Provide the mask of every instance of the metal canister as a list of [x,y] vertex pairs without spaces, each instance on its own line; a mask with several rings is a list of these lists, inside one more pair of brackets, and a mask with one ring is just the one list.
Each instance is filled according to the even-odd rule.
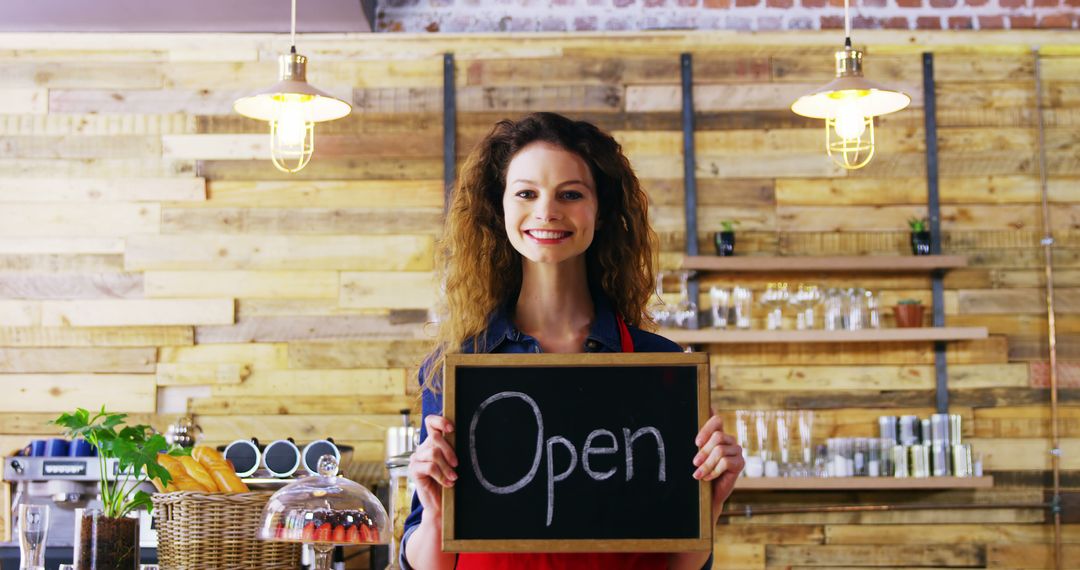
[[893,476],[896,478],[905,478],[909,477],[909,464],[908,460],[909,452],[907,446],[900,445],[892,446],[891,456],[893,467]]
[[945,477],[950,475],[950,449],[948,445],[939,444],[936,442],[930,446],[931,458],[931,468],[933,476],[938,477]]
[[919,443],[919,435],[918,433],[920,424],[918,416],[910,415],[899,417],[899,436],[898,443],[905,446]]
[[959,445],[963,443],[962,430],[962,416],[959,414],[951,414],[949,417],[949,429],[950,445]]
[[953,468],[953,475],[959,477],[969,477],[973,476],[972,454],[970,444],[951,445]]
[[931,425],[931,443],[934,445],[940,445],[947,447],[950,440],[949,426],[950,418],[948,414],[933,414],[930,419]]
[[879,428],[879,437],[882,439],[892,440],[893,444],[899,443],[897,439],[897,424],[898,420],[896,416],[879,416],[878,420]]
[[928,446],[922,445],[913,445],[909,447],[909,461],[911,476],[918,478],[930,477],[930,450]]

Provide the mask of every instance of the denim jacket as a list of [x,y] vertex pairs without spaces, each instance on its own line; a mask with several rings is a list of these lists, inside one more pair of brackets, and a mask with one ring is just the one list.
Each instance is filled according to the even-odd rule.
[[[513,323],[508,307],[503,307],[491,316],[488,327],[477,344],[483,352],[511,354],[518,353],[542,353],[539,341],[519,331]],[[584,352],[623,352],[616,315],[609,301],[603,294],[593,293],[595,317],[583,347]],[[682,352],[680,345],[660,336],[627,324],[635,352]],[[405,544],[420,523],[423,510],[418,498],[414,494],[411,513],[405,522],[405,528],[401,546],[400,562],[403,569],[411,569],[405,558]],[[422,412],[424,419],[430,414],[442,414],[442,396],[425,389],[422,395]],[[420,369],[419,378],[422,385],[432,361],[430,357]],[[462,352],[473,353],[474,342],[468,341],[462,348]],[[420,441],[425,440],[427,436],[426,427],[422,420]]]

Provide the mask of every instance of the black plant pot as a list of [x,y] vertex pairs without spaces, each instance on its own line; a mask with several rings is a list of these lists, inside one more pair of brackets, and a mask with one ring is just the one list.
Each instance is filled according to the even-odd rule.
[[733,232],[722,231],[714,233],[714,243],[717,256],[734,256],[735,238],[735,233]]
[[929,231],[911,232],[911,246],[914,255],[930,255],[931,251],[931,234]]

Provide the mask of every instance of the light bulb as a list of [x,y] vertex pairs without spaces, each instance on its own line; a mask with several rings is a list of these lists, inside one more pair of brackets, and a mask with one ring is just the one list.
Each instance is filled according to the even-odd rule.
[[837,134],[840,138],[848,140],[853,139],[857,139],[862,136],[866,129],[866,122],[864,117],[857,106],[849,103],[841,108],[835,119],[835,129]]
[[307,135],[308,121],[306,121],[304,104],[294,102],[288,102],[283,104],[277,120],[277,127],[275,131],[276,145],[283,150],[297,149],[295,152],[302,152],[305,139]]

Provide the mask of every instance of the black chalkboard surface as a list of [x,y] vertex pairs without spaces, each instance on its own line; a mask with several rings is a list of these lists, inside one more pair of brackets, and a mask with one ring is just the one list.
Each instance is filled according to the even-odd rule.
[[690,551],[712,549],[711,485],[693,479],[694,437],[709,415],[708,354],[658,353],[588,354],[523,354],[447,355],[444,371],[444,414],[456,427],[447,437],[460,459],[455,486],[444,489],[443,549],[454,552]]

